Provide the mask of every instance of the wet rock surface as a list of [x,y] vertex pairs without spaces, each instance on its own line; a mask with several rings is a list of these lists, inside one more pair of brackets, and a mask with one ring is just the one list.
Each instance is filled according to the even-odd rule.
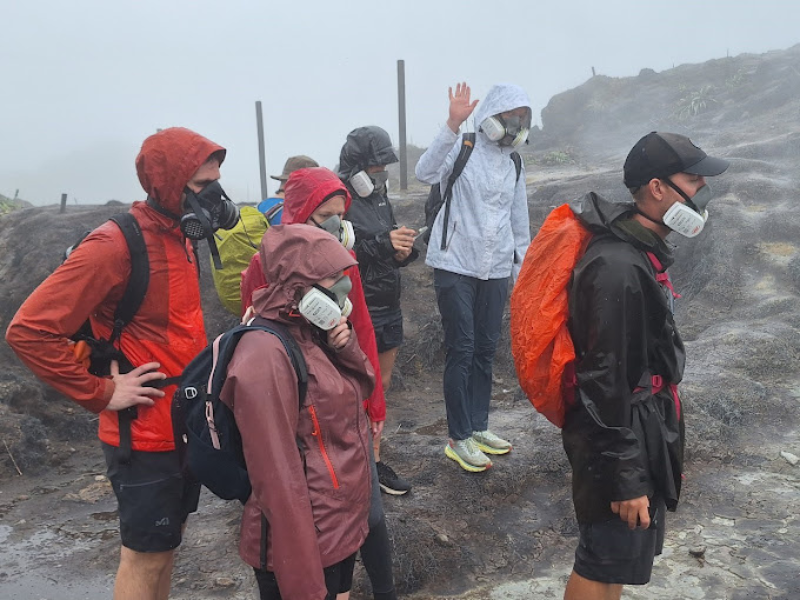
[[[800,398],[800,218],[797,211],[800,115],[800,95],[787,93],[788,70],[797,48],[731,63],[731,89],[711,108],[681,121],[666,102],[652,104],[653,121],[631,112],[621,132],[614,119],[568,119],[545,121],[545,136],[532,142],[526,157],[531,223],[535,230],[551,208],[593,190],[609,198],[626,199],[621,180],[622,158],[638,136],[656,127],[690,134],[703,148],[732,160],[730,172],[713,182],[716,193],[707,230],[695,240],[678,239],[673,279],[682,296],[675,314],[688,348],[687,370],[682,392],[687,420],[686,480],[678,512],[668,514],[666,545],[647,588],[626,588],[623,598],[727,600],[800,598],[800,472],[797,409]],[[570,499],[570,473],[558,430],[534,412],[516,384],[506,328],[496,358],[492,427],[514,442],[514,450],[484,474],[468,474],[443,455],[446,427],[441,389],[442,338],[430,271],[421,259],[404,272],[405,343],[398,357],[385,430],[383,459],[415,486],[409,496],[383,498],[394,549],[396,586],[406,597],[484,599],[561,598],[578,537]],[[94,432],[97,420],[35,381],[0,342],[0,583],[3,598],[109,598],[118,555],[116,506]],[[0,330],[32,289],[57,265],[64,248],[119,209],[98,207],[57,215],[57,209],[27,209],[0,218]],[[172,598],[253,598],[255,581],[237,555],[239,506],[204,493],[176,562]],[[662,84],[677,103],[676,81],[691,86],[711,75],[722,77],[728,68],[722,63],[683,67],[624,80],[597,79],[552,101],[581,109],[621,115],[614,98],[651,97]],[[208,332],[213,336],[236,321],[222,309],[212,288],[204,251],[202,284]],[[415,184],[407,193],[392,193],[399,222],[416,227],[423,221],[424,186]],[[370,598],[369,583],[358,563],[352,599]]]

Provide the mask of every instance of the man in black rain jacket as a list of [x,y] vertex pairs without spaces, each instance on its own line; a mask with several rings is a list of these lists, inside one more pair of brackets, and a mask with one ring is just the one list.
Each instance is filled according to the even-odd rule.
[[625,183],[634,197],[634,204],[611,203],[591,192],[572,209],[594,236],[574,271],[569,291],[570,331],[575,347],[575,406],[567,413],[563,433],[563,443],[573,469],[573,498],[580,529],[580,539],[572,574],[565,593],[565,600],[619,600],[623,584],[641,585],[649,582],[654,556],[660,554],[663,541],[665,508],[675,510],[680,495],[684,440],[683,412],[676,388],[684,373],[685,350],[673,318],[674,291],[665,270],[673,263],[672,247],[664,240],[672,230],[690,238],[700,233],[708,217],[706,206],[711,194],[704,178],[724,173],[728,162],[708,156],[683,135],[652,132],[637,142],[625,162]]

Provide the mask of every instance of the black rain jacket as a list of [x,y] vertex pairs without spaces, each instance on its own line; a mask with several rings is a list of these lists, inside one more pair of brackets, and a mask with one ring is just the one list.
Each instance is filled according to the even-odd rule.
[[369,166],[384,165],[398,162],[388,135],[382,128],[374,126],[356,128],[349,135],[340,153],[339,174],[351,193],[352,203],[345,217],[353,223],[355,235],[354,248],[359,265],[367,306],[371,313],[400,309],[401,283],[400,268],[416,260],[420,252],[414,247],[406,260],[400,263],[394,259],[395,252],[390,239],[390,233],[397,225],[387,194],[376,191],[366,198],[359,197],[350,184],[350,177]]
[[562,433],[563,443],[573,469],[573,497],[578,522],[589,523],[620,518],[610,511],[610,502],[632,499],[645,495],[662,497],[670,510],[675,510],[680,493],[684,442],[683,415],[668,386],[656,394],[652,394],[651,377],[659,374],[667,385],[681,382],[686,353],[674,323],[670,290],[656,280],[656,271],[646,252],[653,252],[665,269],[674,262],[669,247],[662,241],[632,234],[636,227],[620,227],[634,212],[634,204],[616,204],[590,193],[572,208],[577,216],[594,234],[585,254],[575,268],[569,290],[569,327],[576,351],[576,405],[567,415]]

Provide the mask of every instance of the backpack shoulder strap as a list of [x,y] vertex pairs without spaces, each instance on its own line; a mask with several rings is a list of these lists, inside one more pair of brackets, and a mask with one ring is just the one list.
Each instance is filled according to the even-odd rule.
[[470,157],[475,144],[476,136],[475,132],[470,132],[462,134],[462,140],[461,149],[457,157],[452,171],[448,179],[447,189],[446,194],[450,193],[453,185],[463,171],[466,164]]
[[517,182],[521,176],[522,166],[522,160],[520,154],[515,151],[510,154],[512,160],[514,163],[516,170],[516,176]]
[[307,366],[301,351],[294,338],[283,325],[275,321],[257,317],[249,324],[236,326],[224,334],[214,342],[214,366],[209,378],[209,387],[207,391],[210,397],[219,397],[226,378],[228,365],[241,338],[247,332],[257,330],[268,332],[276,336],[282,343],[291,361],[298,379],[299,405],[303,405],[306,395],[308,383],[308,375]]
[[294,338],[285,326],[277,321],[256,317],[251,326],[255,325],[265,331],[269,331],[278,337],[281,341],[289,356],[298,378],[299,403],[301,408],[305,400],[308,384],[308,374],[307,365],[301,350]]
[[121,230],[126,241],[131,259],[131,273],[123,295],[115,311],[113,330],[109,341],[113,344],[120,336],[124,327],[128,325],[138,311],[146,295],[149,284],[150,273],[148,253],[140,226],[133,215],[129,213],[121,213],[110,218]]
[[264,214],[267,220],[269,225],[272,226],[272,221],[278,213],[282,210],[284,206],[284,202],[280,201],[275,204],[268,209]]
[[453,186],[455,182],[461,174],[474,148],[476,137],[475,132],[470,132],[462,135],[462,142],[460,151],[454,163],[453,169],[448,179],[444,194],[442,196],[444,204],[444,214],[443,227],[441,239],[441,249],[446,250],[446,240]]

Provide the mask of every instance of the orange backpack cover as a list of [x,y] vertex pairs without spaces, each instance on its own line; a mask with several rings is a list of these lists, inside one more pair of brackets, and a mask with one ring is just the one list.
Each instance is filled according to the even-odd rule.
[[565,381],[565,370],[572,377],[571,363],[575,360],[574,346],[567,326],[569,314],[567,289],[575,266],[585,252],[592,235],[576,217],[569,205],[565,204],[551,211],[528,249],[518,278],[511,295],[510,312],[511,348],[520,385],[534,407],[556,426],[563,427],[566,405],[564,385],[571,387],[571,381]]

